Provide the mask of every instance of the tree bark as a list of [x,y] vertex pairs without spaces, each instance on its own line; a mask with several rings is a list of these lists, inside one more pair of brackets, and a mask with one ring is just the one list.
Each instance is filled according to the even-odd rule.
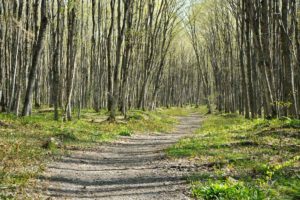
[[38,61],[40,57],[42,51],[43,45],[44,40],[47,27],[48,21],[46,14],[46,2],[47,1],[43,0],[41,2],[41,17],[39,33],[37,39],[34,44],[33,49],[31,67],[28,80],[28,84],[25,97],[24,105],[22,113],[22,116],[26,116],[30,115],[31,111],[31,104],[34,86],[36,75],[38,63]]

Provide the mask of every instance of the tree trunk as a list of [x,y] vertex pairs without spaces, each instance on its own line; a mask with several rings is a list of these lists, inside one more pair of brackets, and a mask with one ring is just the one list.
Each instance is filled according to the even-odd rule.
[[289,1],[283,0],[282,1],[282,15],[281,34],[281,38],[282,52],[283,60],[284,72],[283,93],[284,101],[287,105],[285,106],[284,113],[285,116],[291,116],[295,117],[297,114],[297,107],[295,99],[294,78],[294,71],[291,60],[291,54],[290,45],[288,19],[289,5]]
[[31,103],[33,92],[36,75],[39,57],[40,57],[42,51],[44,38],[45,36],[48,20],[46,14],[46,1],[42,0],[41,5],[41,17],[39,33],[36,41],[35,42],[33,47],[32,60],[30,72],[28,80],[28,84],[25,97],[24,105],[22,113],[22,116],[28,116],[31,112]]

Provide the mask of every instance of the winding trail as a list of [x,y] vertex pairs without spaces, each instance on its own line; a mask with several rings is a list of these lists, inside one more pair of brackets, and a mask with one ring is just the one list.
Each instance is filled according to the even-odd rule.
[[86,151],[78,150],[71,151],[69,156],[66,156],[48,166],[47,170],[41,178],[41,185],[45,185],[43,196],[47,199],[92,199],[125,200],[146,200],[150,199],[167,200],[180,200],[189,199],[185,192],[187,186],[183,176],[187,173],[183,170],[171,170],[178,167],[178,162],[167,160],[163,150],[175,143],[180,139],[189,135],[200,126],[201,116],[194,114],[188,116],[179,118],[180,122],[172,133],[160,134],[138,134],[131,137],[123,137],[115,143],[104,145],[96,149]]

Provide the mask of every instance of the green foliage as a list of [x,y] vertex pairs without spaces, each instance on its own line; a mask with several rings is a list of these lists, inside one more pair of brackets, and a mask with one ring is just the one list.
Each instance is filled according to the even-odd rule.
[[[186,157],[201,165],[200,172],[193,175],[189,178],[193,185],[198,186],[193,188],[193,192],[198,199],[204,198],[203,188],[209,194],[221,185],[224,190],[227,183],[223,181],[225,177],[234,177],[238,182],[247,183],[244,187],[253,191],[260,191],[259,194],[263,193],[267,199],[295,199],[299,198],[299,189],[295,189],[300,185],[300,163],[299,159],[300,151],[299,147],[300,145],[299,128],[297,128],[298,121],[287,118],[268,120],[262,119],[248,120],[235,114],[222,114],[218,115],[210,115],[204,122],[201,127],[193,137],[183,139],[173,146],[166,150],[169,157],[180,158]],[[226,199],[234,199],[237,197],[233,196]],[[239,192],[244,189],[238,189]],[[233,190],[237,189],[233,186]],[[295,188],[290,190],[288,188]]]
[[295,128],[300,129],[300,120],[294,119],[289,119],[285,120],[285,121],[283,125],[284,128]]
[[120,131],[119,134],[121,136],[130,136],[134,133],[132,131],[127,129],[124,129]]
[[300,156],[297,156],[293,158],[282,163],[270,164],[263,164],[259,170],[264,176],[267,181],[270,180],[272,180],[273,176],[280,173],[281,172],[286,168],[291,167],[300,160]]
[[170,116],[187,116],[192,113],[206,114],[208,112],[206,106],[198,106],[200,107],[192,106],[188,106],[184,107],[180,107],[182,108],[174,107],[166,109],[162,108],[158,109],[158,113],[159,112],[165,115]]
[[59,138],[60,140],[64,142],[71,141],[77,141],[79,140],[74,133],[75,132],[69,129],[65,128],[66,129],[62,130],[62,132],[55,135],[55,137]]
[[130,130],[134,130],[136,132],[147,132],[150,130],[153,132],[167,132],[172,130],[173,126],[177,121],[177,120],[170,115],[163,113],[165,112],[164,110],[148,111],[138,111],[136,110],[128,112],[129,120],[127,124],[127,128]]
[[260,200],[265,199],[264,194],[262,191],[257,188],[250,186],[245,185],[244,182],[232,180],[233,179],[228,179],[225,181],[219,181],[211,182],[206,185],[204,185],[198,182],[193,184],[192,191],[193,196],[200,199],[201,198],[207,200]]
[[143,120],[147,118],[148,117],[143,114],[144,113],[138,112],[131,112],[130,116],[128,116],[128,119],[131,120]]
[[13,200],[14,199],[13,195],[7,195],[3,193],[0,193],[0,199],[5,200]]
[[[84,148],[97,146],[102,143],[112,141],[116,139],[120,136],[130,136],[134,133],[155,132],[166,132],[171,131],[177,120],[169,114],[177,112],[175,108],[170,111],[163,109],[156,111],[130,111],[128,116],[133,116],[128,120],[124,120],[119,117],[117,123],[111,123],[107,122],[107,110],[102,110],[98,113],[91,110],[82,110],[82,119],[69,122],[54,121],[52,111],[48,108],[44,108],[40,110],[34,110],[33,115],[28,117],[19,118],[13,115],[0,114],[0,120],[5,126],[0,125],[0,189],[5,188],[8,192],[1,194],[0,199],[8,199],[11,197],[3,195],[10,193],[17,193],[27,186],[29,180],[34,177],[44,169],[44,163],[55,155],[60,155],[67,152],[68,147]],[[179,109],[178,113],[182,113],[184,109]]]
[[259,129],[260,131],[261,129],[270,127],[270,121],[268,120],[264,120],[266,119],[259,121],[254,125],[253,129],[255,130]]
[[277,101],[271,105],[274,105],[281,108],[288,108],[293,105],[292,104],[291,102]]

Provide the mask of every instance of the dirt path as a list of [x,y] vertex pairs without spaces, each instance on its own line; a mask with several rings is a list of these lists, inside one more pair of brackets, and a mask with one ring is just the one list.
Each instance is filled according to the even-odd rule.
[[131,137],[125,137],[115,143],[102,146],[96,150],[84,151],[72,151],[69,156],[65,156],[60,160],[50,165],[41,179],[41,185],[46,185],[47,190],[44,191],[44,196],[49,199],[98,199],[135,200],[154,199],[163,200],[167,199],[174,200],[189,199],[184,193],[186,188],[186,184],[183,177],[186,172],[180,168],[180,163],[165,159],[163,150],[175,143],[181,138],[190,134],[200,126],[201,117],[198,115],[192,115],[187,117],[179,117],[180,123],[174,132],[166,134],[161,134],[135,135]]

